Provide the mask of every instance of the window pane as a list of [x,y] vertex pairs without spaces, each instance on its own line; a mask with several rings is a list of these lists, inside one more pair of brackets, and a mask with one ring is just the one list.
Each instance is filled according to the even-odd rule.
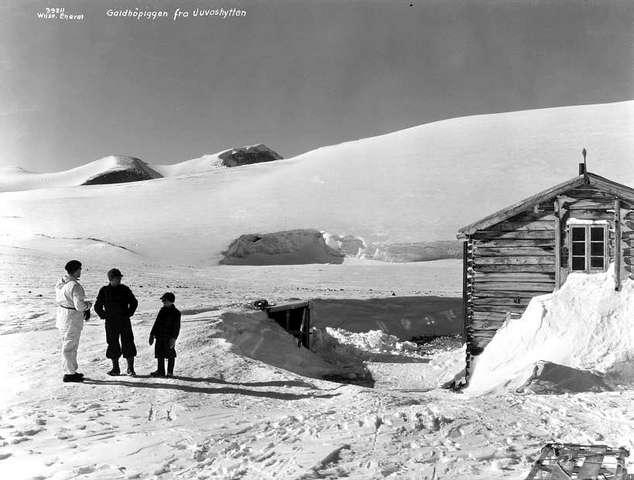
[[604,268],[604,257],[591,257],[591,267],[594,268]]
[[583,257],[573,257],[572,260],[572,270],[585,270],[585,258]]
[[584,241],[585,239],[585,228],[573,227],[572,230],[572,240],[575,241]]
[[604,254],[604,243],[602,242],[592,242],[591,245],[591,255],[594,256],[603,256]]
[[585,255],[585,243],[583,242],[574,242],[572,245],[572,254],[575,255]]
[[604,228],[602,227],[591,227],[591,240],[594,241],[603,241],[604,239]]

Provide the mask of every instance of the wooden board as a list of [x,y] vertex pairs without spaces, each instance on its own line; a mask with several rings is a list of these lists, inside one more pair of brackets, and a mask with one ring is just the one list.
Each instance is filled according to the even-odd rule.
[[513,298],[519,297],[522,298],[532,296],[536,296],[542,294],[548,293],[552,293],[554,287],[554,283],[552,288],[546,287],[541,291],[532,291],[528,292],[525,290],[514,290],[510,289],[504,290],[490,290],[478,289],[472,293],[471,297],[476,298],[480,297]]
[[477,272],[470,277],[476,282],[484,281],[505,282],[539,282],[552,283],[555,279],[554,273],[515,273],[511,272],[507,273],[483,273]]
[[488,228],[489,231],[505,231],[548,230],[555,230],[554,221],[535,220],[533,221],[526,221],[522,222],[514,221],[506,221]]
[[514,257],[519,256],[554,256],[554,246],[540,247],[524,247],[514,246],[512,247],[475,247],[474,251],[476,257],[501,256],[510,256]]
[[528,282],[519,283],[515,282],[475,282],[473,288],[474,292],[487,291],[516,291],[535,292],[552,291],[555,286],[555,282],[542,282],[538,283]]
[[518,231],[502,232],[489,230],[477,231],[473,236],[476,240],[483,239],[550,239],[554,242],[555,235],[554,230],[544,230],[522,231]]
[[483,257],[477,257],[473,260],[476,268],[481,265],[553,265],[553,271],[554,267],[555,259],[553,255],[548,256],[517,256],[519,257],[509,256]]
[[550,273],[554,274],[555,272],[554,264],[550,265],[545,265],[541,264],[537,265],[498,265],[492,264],[490,265],[481,265],[473,268],[476,276],[479,273],[503,273],[507,272],[524,273]]
[[532,247],[547,247],[554,248],[554,239],[507,239],[494,238],[490,239],[482,239],[474,242],[474,247],[476,250],[480,248],[509,248]]

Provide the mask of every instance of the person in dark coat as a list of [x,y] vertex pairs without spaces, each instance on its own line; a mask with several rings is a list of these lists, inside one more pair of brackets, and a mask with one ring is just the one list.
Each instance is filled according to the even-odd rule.
[[150,334],[149,343],[151,346],[156,340],[155,349],[155,356],[157,359],[157,370],[149,375],[156,377],[162,377],[166,376],[165,365],[165,359],[168,359],[167,372],[167,376],[172,378],[176,355],[175,344],[180,331],[181,313],[174,305],[175,299],[175,295],[170,292],[166,292],[161,298],[163,305],[158,314]]
[[122,273],[114,267],[108,273],[109,284],[100,289],[94,307],[95,311],[101,319],[105,319],[105,327],[107,344],[106,357],[112,360],[112,369],[107,373],[112,376],[120,375],[119,359],[122,355],[127,361],[127,374],[132,376],[136,375],[134,368],[134,358],[137,354],[130,318],[136,311],[138,302],[129,287],[121,283]]

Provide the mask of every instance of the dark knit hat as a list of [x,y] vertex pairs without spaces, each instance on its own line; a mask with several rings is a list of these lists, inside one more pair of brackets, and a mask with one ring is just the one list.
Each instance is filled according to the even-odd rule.
[[108,279],[111,280],[114,278],[122,278],[123,275],[122,274],[120,270],[116,268],[112,268],[114,269],[109,270],[107,274]]

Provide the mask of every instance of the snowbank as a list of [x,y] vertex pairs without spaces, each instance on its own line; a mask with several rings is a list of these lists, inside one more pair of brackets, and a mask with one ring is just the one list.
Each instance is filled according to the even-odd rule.
[[398,243],[381,242],[377,243],[367,242],[362,238],[354,235],[339,235],[324,231],[322,234],[328,246],[343,253],[347,256],[393,263],[428,261],[453,258],[462,258],[462,242],[454,240],[444,241],[430,241]]
[[612,267],[608,272],[597,274],[571,274],[560,290],[550,294],[533,298],[521,318],[508,320],[497,333],[481,355],[477,357],[467,391],[474,392],[484,392],[499,389],[526,389],[535,381],[550,385],[556,389],[556,384],[564,381],[568,382],[566,389],[570,391],[579,390],[581,385],[570,384],[570,379],[575,377],[589,389],[603,389],[605,385],[634,384],[634,280],[625,280],[619,293],[615,291]]
[[221,315],[221,322],[218,326],[222,333],[221,334],[237,353],[273,366],[305,376],[317,378],[341,374],[339,370],[311,351],[297,345],[297,340],[283,329],[263,312],[226,312]]
[[326,244],[320,231],[308,229],[294,230],[263,234],[250,234],[242,235],[231,243],[227,250],[223,253],[224,257],[220,262],[221,264],[236,265],[282,265],[324,263],[342,263],[344,258],[342,253],[333,249]]
[[390,262],[411,262],[428,261],[453,258],[462,258],[462,242],[458,241],[433,241],[429,242],[416,242],[388,244],[371,246],[365,250],[363,257],[375,260]]

